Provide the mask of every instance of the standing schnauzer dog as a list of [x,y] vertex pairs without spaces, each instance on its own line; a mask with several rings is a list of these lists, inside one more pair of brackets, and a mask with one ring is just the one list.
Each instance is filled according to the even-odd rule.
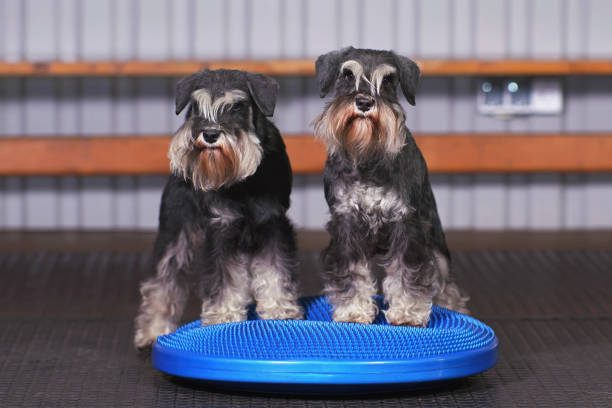
[[190,289],[198,293],[202,300],[201,324],[206,325],[246,320],[248,305],[255,300],[257,314],[264,319],[291,319],[303,317],[298,305],[293,275],[296,264],[296,246],[293,228],[286,215],[292,180],[292,172],[284,144],[276,127],[266,118],[273,115],[278,87],[276,81],[263,75],[231,70],[206,70],[187,77],[179,82],[176,89],[176,115],[189,105],[185,123],[178,129],[170,145],[169,156],[172,173],[163,192],[159,221],[159,230],[154,249],[156,276],[141,284],[142,303],[135,324],[135,346],[142,347],[149,345],[160,335],[169,333],[175,329],[183,311]]
[[427,326],[433,301],[447,308],[465,312],[467,299],[449,277],[450,257],[428,177],[426,164],[411,134],[404,124],[405,115],[396,95],[398,83],[409,103],[413,105],[420,72],[414,61],[389,51],[366,50],[349,47],[320,56],[316,62],[316,78],[323,98],[333,89],[336,95],[314,122],[316,135],[326,143],[328,154],[324,175],[325,196],[331,212],[331,219],[327,226],[332,241],[322,255],[326,283],[325,290],[333,307],[333,320],[341,322],[371,323],[378,312],[373,297],[377,291],[372,271],[375,261],[385,270],[386,276],[382,283],[382,291],[389,306],[385,313],[387,320],[394,325]]

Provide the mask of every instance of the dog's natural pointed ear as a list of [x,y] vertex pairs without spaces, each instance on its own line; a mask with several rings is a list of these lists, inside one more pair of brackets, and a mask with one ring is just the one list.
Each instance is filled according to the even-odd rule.
[[200,80],[202,76],[202,72],[196,73],[181,79],[177,84],[175,90],[175,111],[176,115],[180,114],[181,112],[189,102],[191,97],[192,92],[200,86]]
[[420,76],[420,70],[417,64],[413,61],[406,57],[393,53],[399,73],[400,84],[403,92],[407,100],[411,105],[415,105],[415,95]]
[[252,98],[261,112],[266,116],[272,116],[274,113],[279,86],[278,82],[272,78],[261,74],[247,73],[247,85]]
[[336,80],[342,59],[343,55],[354,47],[347,47],[342,49],[330,52],[319,56],[315,62],[316,76],[316,80],[319,87],[320,97],[322,98],[328,94]]

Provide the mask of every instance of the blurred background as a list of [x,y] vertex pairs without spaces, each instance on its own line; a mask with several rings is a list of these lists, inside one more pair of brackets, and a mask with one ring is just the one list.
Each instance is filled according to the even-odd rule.
[[[610,386],[612,355],[612,265],[612,0],[0,0],[0,328],[0,406],[205,406],[328,407],[415,406],[612,406]],[[314,82],[314,57],[347,45],[394,50],[419,62],[423,75],[414,108],[403,102],[409,126],[424,154],[453,259],[453,275],[471,297],[470,310],[494,329],[501,345],[498,364],[487,372],[428,390],[420,387],[389,396],[373,395],[364,400],[315,399],[220,392],[168,377],[152,368],[150,355],[137,354],[132,346],[133,318],[140,304],[139,283],[154,272],[152,252],[161,195],[170,168],[166,156],[170,138],[183,119],[174,115],[174,86],[178,79],[204,67],[232,66],[274,75],[281,84],[274,120],[284,136],[295,172],[290,215],[298,228],[300,294],[321,294],[319,253],[329,238],[322,230],[329,216],[321,182],[325,151],[313,138],[311,122],[324,106]],[[202,305],[193,295],[182,322],[198,318]],[[385,271],[375,267],[378,280]]]
[[[78,62],[165,61],[280,60],[313,59],[319,54],[344,46],[390,49],[425,63],[429,60],[453,61],[526,60],[534,62],[598,61],[604,65],[612,58],[612,2],[605,0],[298,0],[290,1],[276,0],[0,0],[0,138],[133,137],[171,134],[182,121],[173,112],[173,87],[181,74],[95,75],[82,67],[67,75],[46,74],[36,70],[41,62]],[[602,73],[564,71],[551,76],[505,72],[502,65],[494,74],[476,69],[460,75],[424,72],[415,107],[405,105],[408,126],[416,135],[485,134],[492,138],[515,133],[536,138],[538,133],[581,136],[597,132],[612,138],[612,68]],[[517,171],[509,166],[508,171],[481,172],[437,171],[431,177],[443,225],[450,230],[575,230],[612,228],[612,174],[605,171]],[[156,230],[159,201],[167,175],[161,174],[27,174],[0,174],[0,229],[8,230]],[[281,89],[274,121],[286,137],[312,133],[311,121],[324,108],[312,75],[278,74]],[[299,228],[312,230],[322,229],[329,215],[323,196],[321,173],[295,174],[290,215]],[[14,67],[24,62],[37,72],[22,73]]]

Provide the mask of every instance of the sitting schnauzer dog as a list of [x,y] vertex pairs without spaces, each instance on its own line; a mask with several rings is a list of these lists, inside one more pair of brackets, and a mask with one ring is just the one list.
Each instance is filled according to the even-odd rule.
[[384,314],[392,325],[426,326],[433,303],[465,313],[467,300],[449,277],[450,257],[429,180],[425,161],[411,134],[404,124],[405,115],[396,95],[396,87],[400,86],[409,103],[413,105],[420,72],[414,61],[389,51],[366,50],[349,47],[320,56],[316,62],[316,77],[322,97],[334,90],[334,97],[314,122],[316,135],[326,143],[328,154],[324,175],[324,191],[331,215],[327,228],[332,238],[329,246],[322,254],[326,292],[333,307],[333,321],[344,322],[371,323],[378,312],[372,297],[378,291],[372,270],[376,263],[386,271],[381,289],[389,306]]
[[169,155],[172,172],[163,192],[159,221],[159,230],[154,248],[155,276],[141,284],[142,301],[136,323],[134,343],[138,348],[150,345],[160,335],[169,333],[177,327],[190,291],[197,293],[202,300],[201,324],[206,325],[247,320],[247,305],[255,301],[257,314],[264,319],[295,319],[303,317],[297,302],[296,287],[293,278],[296,261],[296,246],[293,228],[286,215],[292,181],[291,167],[278,129],[266,118],[273,115],[278,87],[276,81],[263,75],[231,70],[205,70],[185,78],[176,85],[176,115],[188,105],[185,123],[176,132],[170,146]]

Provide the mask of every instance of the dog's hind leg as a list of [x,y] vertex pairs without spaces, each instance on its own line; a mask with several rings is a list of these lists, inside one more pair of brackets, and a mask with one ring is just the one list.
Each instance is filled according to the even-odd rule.
[[190,260],[190,256],[188,239],[185,233],[181,232],[175,242],[167,246],[164,254],[156,264],[156,276],[143,282],[140,287],[142,299],[138,315],[135,320],[135,328],[134,345],[139,348],[146,347],[155,341],[158,336],[169,333],[175,330],[182,314],[189,293],[183,270],[187,267]]
[[456,284],[450,277],[450,267],[449,259],[444,255],[438,251],[434,251],[435,260],[436,262],[437,274],[436,278],[438,287],[436,289],[437,294],[435,296],[434,301],[436,305],[462,313],[469,314],[469,310],[467,307],[467,303],[469,298]]

